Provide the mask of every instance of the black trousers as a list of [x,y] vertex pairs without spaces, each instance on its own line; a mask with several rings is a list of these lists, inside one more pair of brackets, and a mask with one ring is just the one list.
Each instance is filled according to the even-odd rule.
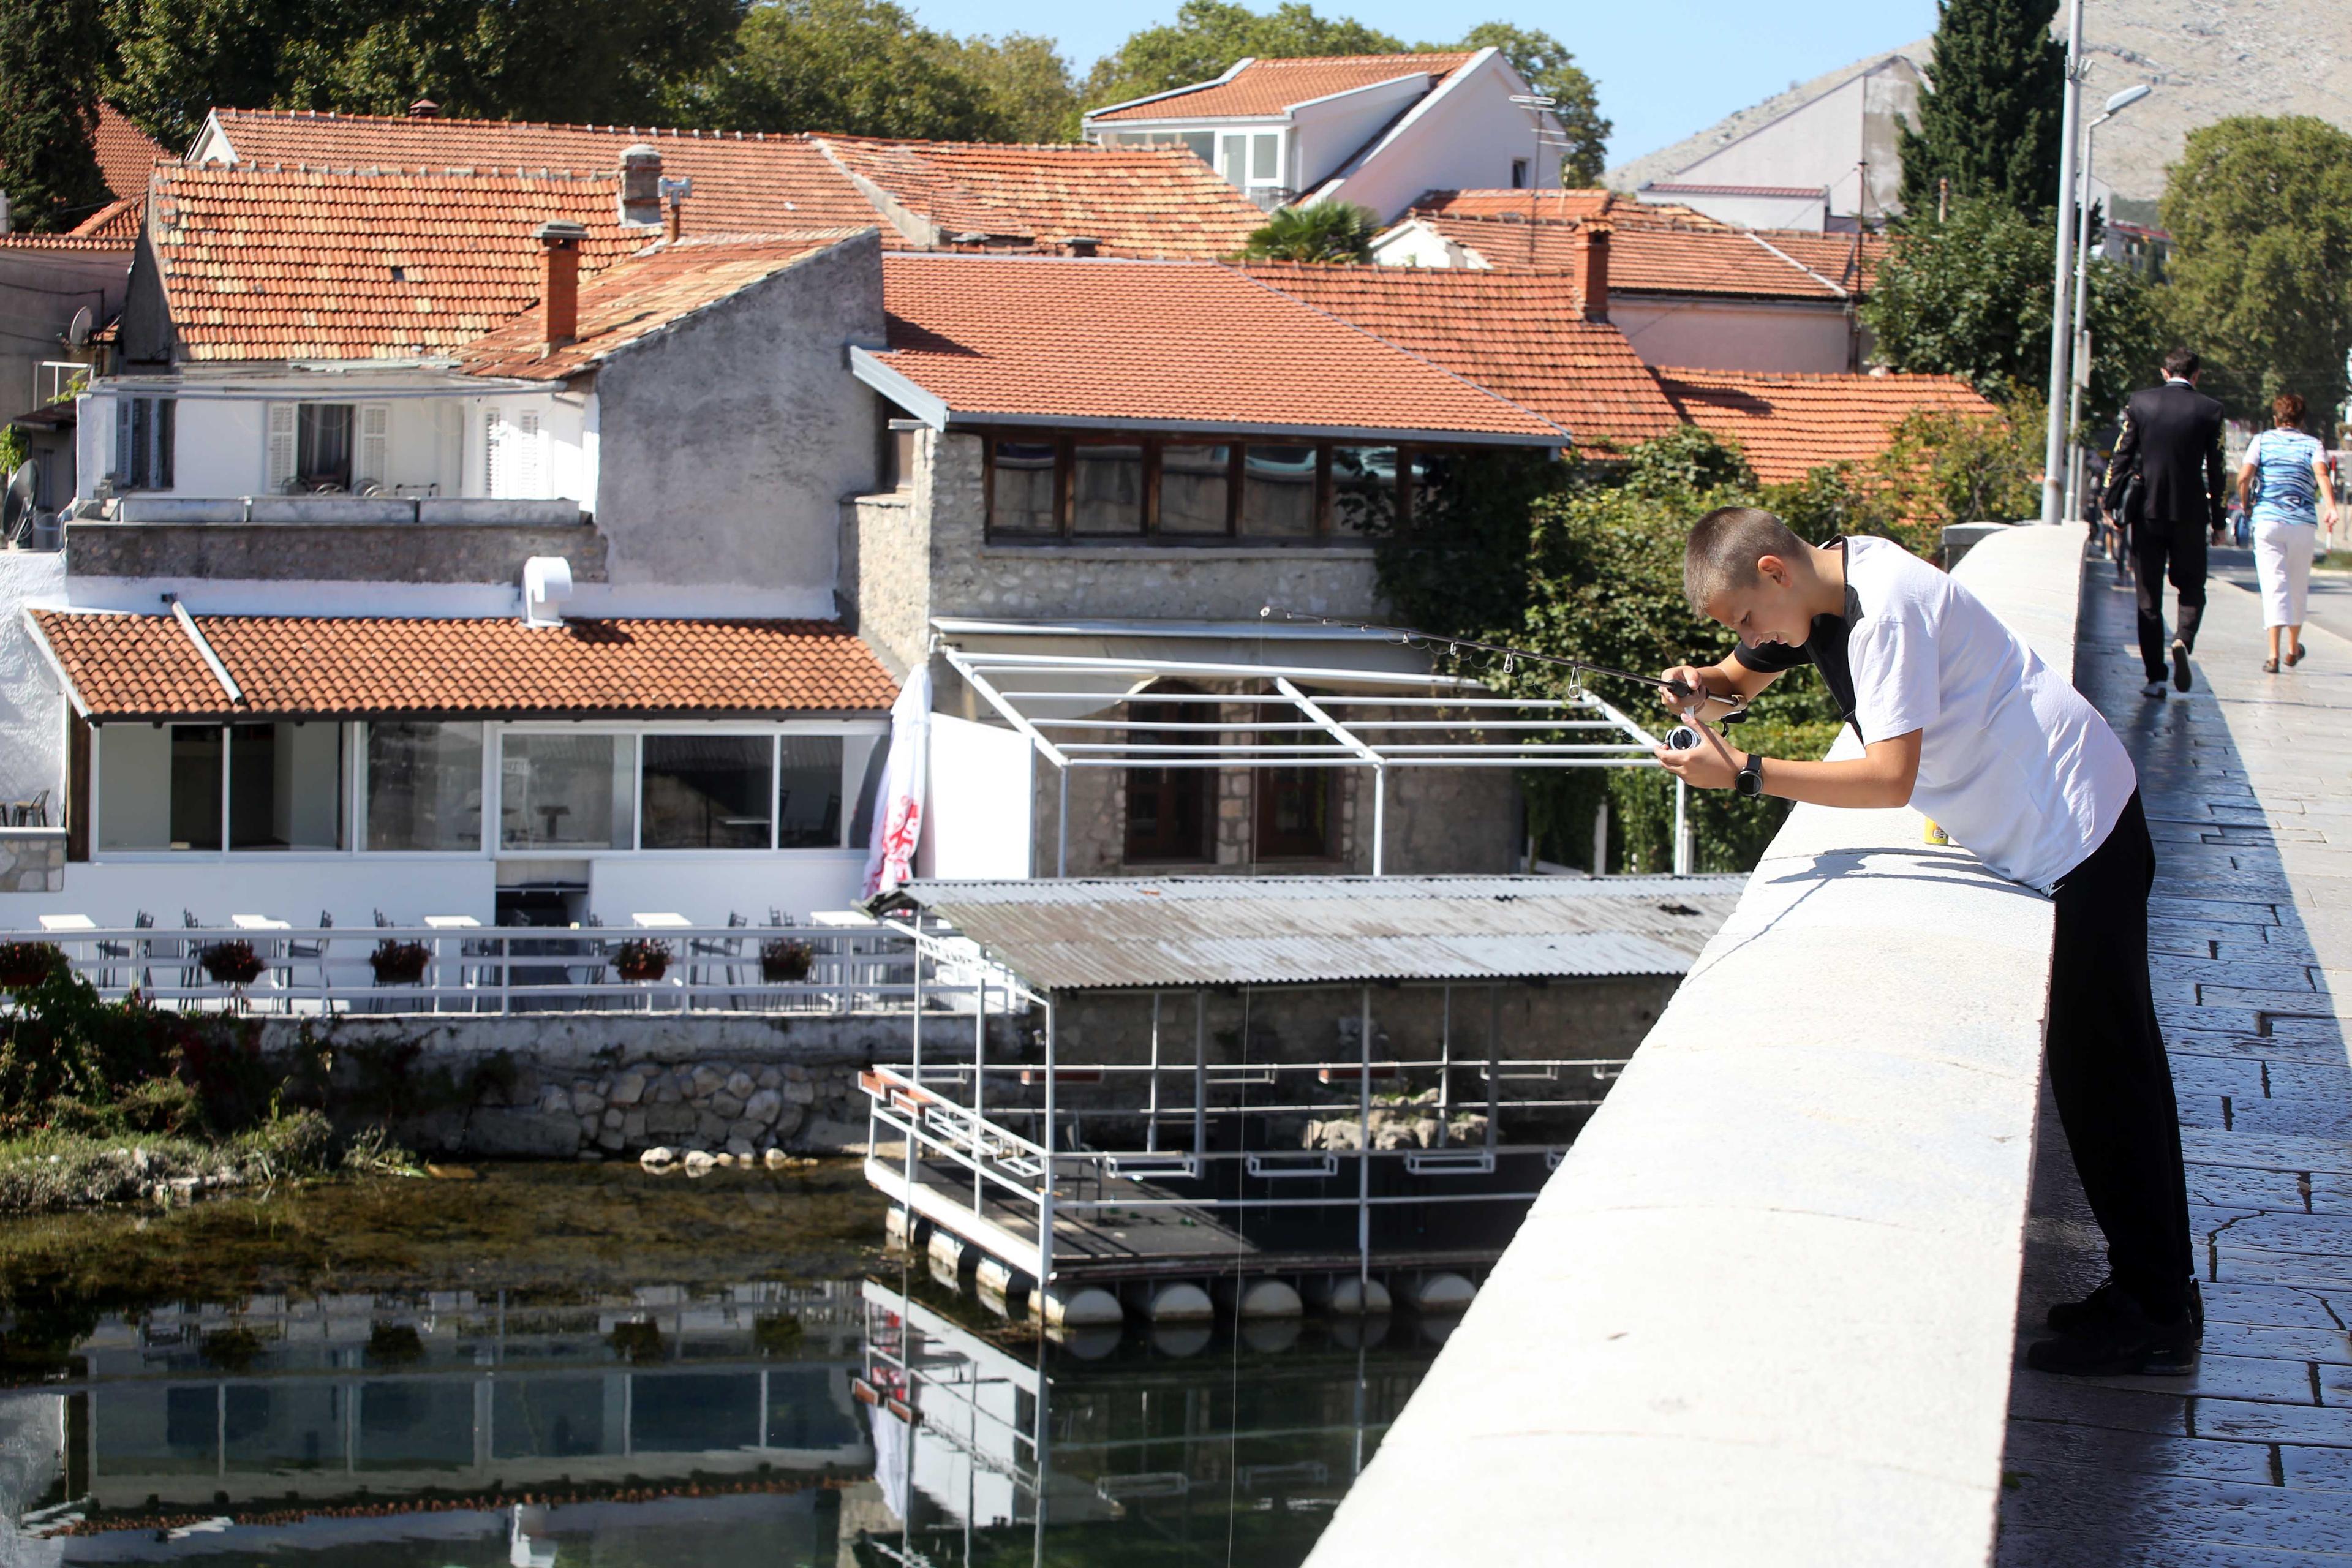
[[2207,598],[2208,534],[2204,524],[2190,521],[2140,520],[2131,529],[2131,555],[2136,584],[2138,642],[2148,680],[2161,680],[2167,676],[2168,651],[2162,612],[2163,585],[2168,578],[2179,595],[2177,636],[2192,651]]
[[2147,910],[2156,859],[2137,791],[2102,846],[2057,883],[2046,1060],[2053,1096],[2090,1205],[2107,1240],[2110,1267],[2116,1280],[2161,1318],[2181,1306],[2194,1269],[2176,1099],[2152,998],[2148,963]]

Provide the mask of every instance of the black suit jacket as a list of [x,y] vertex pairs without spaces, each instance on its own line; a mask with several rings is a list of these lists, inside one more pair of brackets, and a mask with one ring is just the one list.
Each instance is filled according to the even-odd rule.
[[2135,472],[2141,478],[2140,514],[2150,522],[2188,522],[2217,530],[2226,516],[2227,475],[2225,470],[2221,405],[2184,382],[2170,382],[2135,394],[2129,401],[2106,476],[2105,506],[2120,513],[2127,486]]

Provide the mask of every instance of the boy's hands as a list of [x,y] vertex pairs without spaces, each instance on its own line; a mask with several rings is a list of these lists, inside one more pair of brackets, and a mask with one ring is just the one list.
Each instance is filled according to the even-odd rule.
[[[1698,668],[1685,664],[1669,668],[1662,672],[1662,679],[1685,687],[1693,695],[1708,690],[1703,671]],[[1661,688],[1657,692],[1661,705],[1678,713],[1692,703],[1692,695],[1680,695],[1672,690]]]
[[1710,732],[1702,735],[1700,745],[1683,752],[1661,748],[1654,753],[1665,771],[1696,789],[1730,789],[1736,780],[1738,768],[1745,761],[1745,754],[1731,751]]

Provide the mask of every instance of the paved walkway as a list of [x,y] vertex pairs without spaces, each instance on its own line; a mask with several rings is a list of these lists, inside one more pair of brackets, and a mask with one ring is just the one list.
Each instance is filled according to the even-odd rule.
[[[2346,1020],[2352,1016],[2352,640],[2306,627],[2311,656],[2294,673],[2263,675],[2260,605],[2252,594],[2216,578],[2199,651],[2197,693],[2159,703],[2141,698],[2129,593],[2104,562],[2088,571],[2075,679],[2123,735],[2137,763],[2159,859],[2153,921],[2156,984],[2179,1101],[2208,1325],[2201,1365],[2194,1379],[2067,1380],[2015,1373],[1998,1563],[2021,1568],[2271,1568],[2352,1562],[2352,1117]],[[2099,1243],[2046,1098],[2020,1319],[2036,1324],[2048,1301],[2078,1296],[2104,1273]]]

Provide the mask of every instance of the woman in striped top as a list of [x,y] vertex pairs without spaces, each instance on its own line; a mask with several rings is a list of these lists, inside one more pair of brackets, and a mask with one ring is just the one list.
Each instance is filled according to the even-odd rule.
[[2257,436],[2247,449],[2238,482],[2241,503],[2251,514],[2255,556],[2271,650],[2263,670],[2274,673],[2281,668],[2284,630],[2284,664],[2292,668],[2305,657],[2300,636],[2317,531],[2323,518],[2332,538],[2336,520],[2336,501],[2322,445],[2300,428],[2305,405],[2301,395],[2287,392],[2273,401],[2274,427]]

